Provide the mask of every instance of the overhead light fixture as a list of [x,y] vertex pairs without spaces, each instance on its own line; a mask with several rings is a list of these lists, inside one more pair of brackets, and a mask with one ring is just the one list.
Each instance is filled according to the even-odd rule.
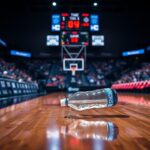
[[93,6],[97,7],[95,6],[98,6],[98,4],[99,3],[95,2],[94,1]]
[[53,7],[57,6],[57,3],[56,2],[52,2],[52,6],[55,6]]

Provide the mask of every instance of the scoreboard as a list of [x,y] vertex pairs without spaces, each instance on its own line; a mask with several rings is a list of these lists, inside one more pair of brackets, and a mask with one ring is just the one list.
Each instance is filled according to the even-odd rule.
[[74,45],[78,44],[79,45],[83,45],[88,46],[89,42],[88,41],[88,32],[86,32],[80,31],[82,32],[74,31],[66,31],[68,32],[64,31],[63,31],[61,35],[61,45]]
[[[99,23],[99,16],[98,14],[82,13],[62,13],[58,14],[52,14],[51,17],[51,35],[48,35],[47,38],[47,46],[72,45],[81,45],[90,46],[88,45],[95,46],[101,46],[104,44],[95,44],[91,43],[96,41],[93,41],[92,36],[99,34],[100,30]],[[58,43],[58,39],[60,40]],[[51,41],[52,38],[52,43]],[[95,37],[94,39],[96,39]]]
[[95,31],[99,31],[99,16],[95,14],[91,14],[91,15],[88,13],[64,13],[60,14],[53,14],[52,17],[51,24],[52,22],[51,30],[53,31],[70,30],[84,30],[89,31],[87,30]]
[[74,13],[69,14],[67,13],[62,13],[61,16],[61,29],[68,30],[87,30],[89,29],[90,23],[89,14],[83,13],[84,14]]

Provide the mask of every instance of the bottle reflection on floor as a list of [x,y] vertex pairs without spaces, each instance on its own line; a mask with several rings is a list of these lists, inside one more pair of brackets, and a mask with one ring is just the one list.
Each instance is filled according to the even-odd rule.
[[70,121],[66,126],[61,126],[61,134],[65,135],[63,136],[67,136],[69,135],[74,137],[78,139],[97,139],[109,141],[113,141],[113,140],[117,139],[117,138],[119,131],[118,127],[113,123],[111,122],[101,121],[97,121],[79,120],[72,120],[74,121]]

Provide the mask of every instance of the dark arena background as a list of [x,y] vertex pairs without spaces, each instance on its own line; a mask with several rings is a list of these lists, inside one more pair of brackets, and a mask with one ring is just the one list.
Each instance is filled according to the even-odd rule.
[[[1,0],[0,3],[0,150],[122,150],[150,150],[150,11],[148,1],[144,0],[140,1],[134,0],[19,0],[10,1],[6,0]],[[102,91],[107,88],[110,88],[117,91],[118,103],[112,107],[76,111],[68,106],[64,107],[61,106],[60,100],[70,96],[77,92],[92,91],[97,90]],[[93,103],[91,98],[88,101]],[[100,103],[104,100],[100,99]],[[88,104],[83,105],[88,107]]]

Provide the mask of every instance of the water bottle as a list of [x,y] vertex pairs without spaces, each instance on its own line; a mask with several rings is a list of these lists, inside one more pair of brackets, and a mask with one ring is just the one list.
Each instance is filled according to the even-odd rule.
[[103,88],[105,89],[101,89],[92,91],[78,92],[73,94],[67,98],[61,99],[60,102],[61,106],[68,106],[78,111],[81,111],[89,109],[101,108],[110,107],[116,105],[118,100],[116,91],[110,88]]

